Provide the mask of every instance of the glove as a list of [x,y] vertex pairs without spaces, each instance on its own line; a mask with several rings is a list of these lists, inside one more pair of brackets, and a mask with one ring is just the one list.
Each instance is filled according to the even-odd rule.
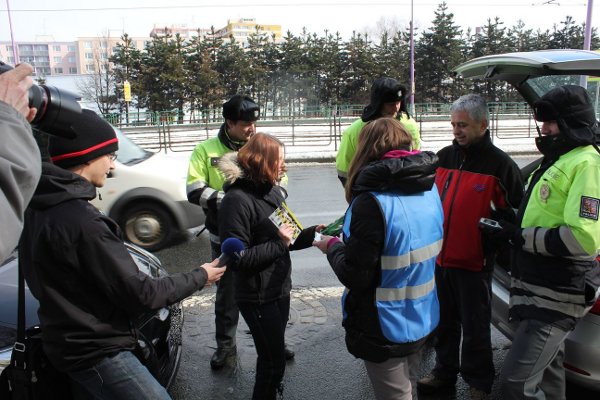
[[504,220],[497,221],[501,225],[501,229],[484,228],[483,230],[486,235],[491,239],[496,242],[500,244],[505,244],[507,243],[513,246],[519,247],[523,245],[525,240],[522,236],[522,229],[519,227],[511,223]]

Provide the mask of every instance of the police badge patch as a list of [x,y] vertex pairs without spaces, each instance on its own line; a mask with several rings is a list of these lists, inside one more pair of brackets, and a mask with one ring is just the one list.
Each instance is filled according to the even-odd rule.
[[590,197],[582,196],[581,199],[580,210],[580,214],[579,212],[580,217],[596,220],[598,220],[599,211],[600,199]]

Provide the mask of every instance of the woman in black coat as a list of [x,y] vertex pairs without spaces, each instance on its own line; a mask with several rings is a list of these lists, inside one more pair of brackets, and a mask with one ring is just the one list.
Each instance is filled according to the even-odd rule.
[[222,244],[227,238],[238,238],[244,245],[244,250],[239,258],[228,267],[233,269],[235,295],[241,314],[250,328],[258,355],[256,377],[252,400],[275,399],[277,392],[283,392],[281,384],[285,369],[284,335],[290,309],[291,269],[290,251],[311,247],[315,232],[319,227],[302,229],[283,222],[279,227],[269,219],[275,210],[286,210],[284,205],[287,193],[278,183],[285,170],[283,143],[271,136],[257,133],[238,152],[224,155],[218,165],[226,177],[225,192],[219,214],[219,231]]

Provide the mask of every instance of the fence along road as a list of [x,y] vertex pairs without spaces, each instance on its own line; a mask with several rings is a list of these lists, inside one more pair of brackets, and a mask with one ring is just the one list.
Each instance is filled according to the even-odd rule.
[[[298,154],[304,151],[321,155],[313,158],[326,160],[334,156],[338,149],[342,133],[357,117],[346,118],[340,119],[313,118],[309,119],[275,120],[259,120],[257,126],[257,131],[274,135],[286,145],[287,155]],[[157,125],[122,127],[121,130],[135,143],[148,150],[154,151],[187,152],[191,151],[197,143],[217,135],[221,123],[191,124],[175,124],[163,122]],[[527,115],[497,114],[491,117],[490,129],[494,143],[505,151],[512,154],[533,154],[538,153],[533,140],[537,135],[533,119]],[[450,143],[453,137],[448,115],[418,120],[421,134],[422,150],[436,151]]]

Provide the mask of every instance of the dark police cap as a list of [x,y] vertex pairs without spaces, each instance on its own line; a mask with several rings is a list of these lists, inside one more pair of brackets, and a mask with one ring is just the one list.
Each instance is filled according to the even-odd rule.
[[255,121],[259,119],[260,115],[259,107],[250,97],[242,95],[236,94],[223,104],[223,118],[235,121],[241,120],[246,121]]

